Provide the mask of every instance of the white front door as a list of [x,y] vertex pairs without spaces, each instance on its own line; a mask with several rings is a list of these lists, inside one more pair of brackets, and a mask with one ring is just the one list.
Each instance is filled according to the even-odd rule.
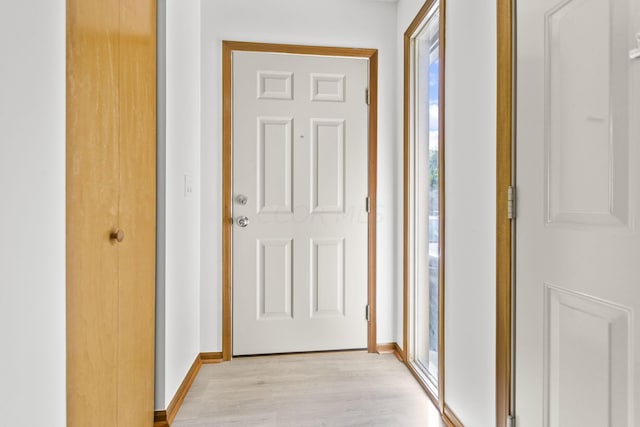
[[367,244],[368,216],[366,212],[366,199],[368,192],[368,107],[365,95],[368,82],[368,61],[362,59],[251,52],[233,52],[233,63],[233,355],[367,348]]
[[640,59],[631,59],[637,46],[636,35],[640,30],[640,0],[519,0],[517,10],[517,157],[516,161],[518,198],[516,226],[516,426],[521,427],[557,426],[562,427],[633,427],[640,423],[640,176]]

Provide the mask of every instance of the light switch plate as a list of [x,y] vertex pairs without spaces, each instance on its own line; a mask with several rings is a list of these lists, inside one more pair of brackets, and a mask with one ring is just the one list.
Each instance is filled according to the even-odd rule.
[[188,198],[192,196],[194,190],[193,185],[193,178],[191,175],[185,174],[184,177],[184,198]]

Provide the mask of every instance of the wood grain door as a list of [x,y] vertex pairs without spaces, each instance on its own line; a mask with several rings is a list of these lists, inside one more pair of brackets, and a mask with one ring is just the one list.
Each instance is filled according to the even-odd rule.
[[[123,0],[117,3],[94,0],[67,0],[67,398],[68,426],[150,426],[153,420],[155,282],[155,145],[156,77],[155,54],[156,47],[155,2],[151,0]],[[120,242],[110,235],[118,230],[124,233]]]

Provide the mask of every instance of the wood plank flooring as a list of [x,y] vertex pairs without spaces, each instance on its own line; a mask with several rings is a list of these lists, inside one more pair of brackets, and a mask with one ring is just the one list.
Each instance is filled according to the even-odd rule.
[[338,352],[309,354],[236,358],[229,363],[203,365],[171,427],[282,426],[300,427],[323,426],[407,426],[437,427],[444,426],[435,407],[404,365],[391,354],[369,354],[365,352]]

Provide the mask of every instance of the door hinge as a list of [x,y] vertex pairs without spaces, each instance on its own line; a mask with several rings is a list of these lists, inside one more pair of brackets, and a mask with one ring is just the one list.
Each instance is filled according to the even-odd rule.
[[367,304],[365,310],[365,317],[367,321],[368,321],[372,320],[369,318],[371,317],[370,312],[370,305]]
[[370,198],[367,196],[365,199],[365,208],[367,213],[370,213]]
[[508,219],[515,219],[516,217],[516,188],[512,186],[508,186],[507,203],[507,215]]
[[509,415],[507,418],[506,427],[515,427],[515,418],[513,415]]
[[365,91],[365,101],[368,106],[370,103],[370,93],[369,88],[366,88]]

